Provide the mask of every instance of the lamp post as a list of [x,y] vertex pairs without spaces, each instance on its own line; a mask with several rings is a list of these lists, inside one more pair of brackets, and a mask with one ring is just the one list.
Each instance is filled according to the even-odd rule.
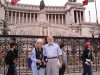
[[93,39],[94,37],[94,30],[93,26],[90,30],[91,36]]

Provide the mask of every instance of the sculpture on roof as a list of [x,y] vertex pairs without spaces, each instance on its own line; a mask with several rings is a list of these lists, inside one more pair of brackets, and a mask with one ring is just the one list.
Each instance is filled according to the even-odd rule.
[[7,24],[7,22],[8,21],[4,20],[1,19],[3,25],[2,26],[2,30],[1,28],[2,32],[3,35],[8,35],[8,31],[9,31]]
[[40,10],[44,9],[45,8],[45,4],[43,0],[41,0],[40,5]]
[[68,2],[76,2],[78,0],[68,0]]
[[0,7],[6,6],[5,5],[5,0],[0,0]]

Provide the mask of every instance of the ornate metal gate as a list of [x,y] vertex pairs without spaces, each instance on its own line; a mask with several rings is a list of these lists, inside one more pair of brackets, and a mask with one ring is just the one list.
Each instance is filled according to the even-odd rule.
[[[59,37],[55,36],[54,39],[55,42],[59,44],[61,43],[65,43],[66,45],[67,62],[67,66],[66,73],[78,72],[82,72],[82,67],[80,58],[82,51],[84,47],[85,42],[89,40],[92,44],[93,60],[93,67],[94,71],[100,71],[100,57],[99,59],[100,55],[100,38],[88,38],[72,37]],[[9,35],[3,36],[5,35],[0,35],[0,74],[4,74],[5,75],[6,71],[6,66],[4,60],[6,51],[9,50],[9,43],[11,42],[11,38],[16,38],[16,41],[19,52],[19,55],[17,64],[18,74],[21,75],[29,75],[29,74],[31,75],[31,70],[32,69],[28,68],[28,59],[27,61],[29,54],[34,46],[36,39],[40,38],[44,38],[46,36],[23,36],[13,35]]]

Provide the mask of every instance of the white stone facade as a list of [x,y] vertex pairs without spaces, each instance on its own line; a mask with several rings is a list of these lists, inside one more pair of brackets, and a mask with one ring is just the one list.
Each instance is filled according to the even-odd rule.
[[[84,22],[85,16],[84,17],[84,12],[85,8],[81,5],[83,4],[72,2],[68,2],[63,6],[46,6],[44,10],[40,11],[40,10],[39,6],[33,5],[18,4],[13,6],[9,3],[8,4],[8,11],[7,9],[2,7],[2,9],[0,6],[0,19],[4,19],[5,15],[5,12],[9,13],[8,14],[8,24],[9,22],[8,26],[10,30],[10,34],[15,35],[13,34],[18,35],[43,35],[47,36],[45,35],[61,36],[74,37],[78,37],[82,36],[87,37],[91,37],[91,33],[92,34],[95,32],[93,31],[100,32],[98,31],[99,29],[99,23],[98,25],[94,23],[88,23]],[[2,23],[1,26],[2,28]],[[92,32],[91,30],[92,28]]]

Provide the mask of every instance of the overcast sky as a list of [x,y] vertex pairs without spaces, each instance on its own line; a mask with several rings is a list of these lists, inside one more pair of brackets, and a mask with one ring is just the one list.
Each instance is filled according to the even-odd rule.
[[[86,21],[89,22],[89,10],[90,12],[91,17],[90,15],[91,18],[91,22],[96,22],[95,8],[95,4],[96,3],[93,2],[89,3],[86,7],[85,5],[86,8],[85,13]],[[68,0],[44,0],[45,4],[45,5],[49,6],[47,5],[52,6],[64,6],[65,4]],[[41,0],[21,0],[17,3],[31,4],[35,5],[39,5]],[[99,15],[100,11],[100,7],[99,9],[100,4],[100,0],[96,0],[97,4],[96,2],[97,6],[98,14],[98,19],[100,23],[100,13]],[[77,0],[77,2],[82,3],[84,1],[82,0]]]

